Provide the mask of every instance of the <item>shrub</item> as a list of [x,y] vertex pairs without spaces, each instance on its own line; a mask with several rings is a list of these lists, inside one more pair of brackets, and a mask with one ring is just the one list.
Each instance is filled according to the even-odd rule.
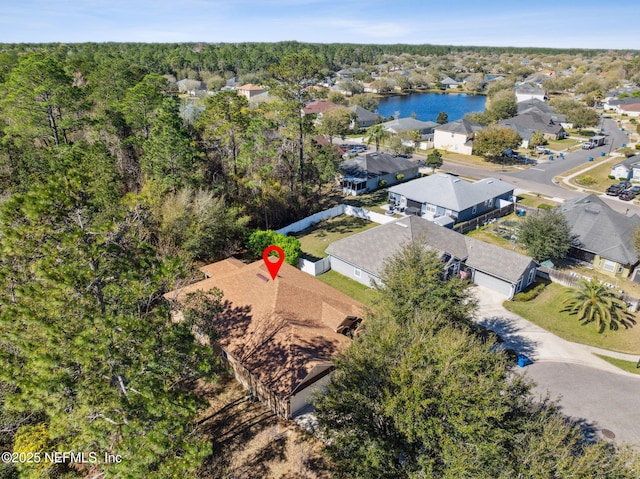
[[554,207],[548,204],[543,204],[545,203],[538,205],[537,208],[539,209],[546,210],[550,210]]
[[271,230],[255,230],[249,237],[247,244],[247,248],[256,258],[261,258],[265,248],[272,245],[276,245],[283,249],[285,256],[285,261],[293,266],[297,266],[298,260],[301,250],[300,240],[292,236],[286,236]]
[[608,179],[612,180],[616,180],[616,177],[613,175],[608,175]]
[[513,299],[513,301],[520,302],[526,302],[531,300],[538,296],[544,289],[547,283],[539,282],[535,282],[525,290],[516,294]]
[[592,185],[596,183],[596,181],[592,176],[586,175],[576,179],[576,183],[582,186],[588,186]]
[[399,181],[400,181],[404,178],[404,174],[398,173],[396,176],[396,180]]
[[387,185],[387,181],[385,180],[381,180],[378,182],[378,186],[381,188],[386,186]]

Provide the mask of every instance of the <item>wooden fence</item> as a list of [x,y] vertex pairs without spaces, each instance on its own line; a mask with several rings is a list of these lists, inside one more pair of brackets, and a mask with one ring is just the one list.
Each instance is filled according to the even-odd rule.
[[[548,279],[564,286],[574,288],[578,287],[581,280],[590,280],[590,277],[571,272],[569,273],[559,271],[541,266],[537,270],[537,275],[543,278]],[[620,290],[618,295],[622,300],[626,302],[631,311],[638,311],[640,308],[640,299],[629,295]],[[612,289],[615,289],[615,285],[608,283],[604,283]]]
[[514,206],[512,202],[510,204],[501,208],[493,210],[468,221],[459,223],[452,228],[459,233],[464,234],[480,226],[482,226],[494,219],[508,215],[514,211]]

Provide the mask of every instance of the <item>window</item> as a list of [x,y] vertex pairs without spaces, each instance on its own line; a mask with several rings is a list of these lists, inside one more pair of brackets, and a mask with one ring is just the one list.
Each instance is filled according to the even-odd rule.
[[618,269],[618,273],[622,273],[623,271],[623,266],[619,266]]
[[354,276],[358,278],[362,277],[361,276],[361,270],[358,268],[354,268]]
[[477,206],[473,206],[472,210],[472,214],[476,214],[477,210]]
[[528,280],[527,279],[527,284],[531,284],[533,281],[535,277],[536,269],[534,268],[532,268],[529,273]]

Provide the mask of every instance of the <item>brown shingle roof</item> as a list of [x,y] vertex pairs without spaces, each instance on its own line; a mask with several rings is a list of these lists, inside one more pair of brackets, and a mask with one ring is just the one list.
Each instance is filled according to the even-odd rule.
[[328,110],[333,109],[341,107],[340,106],[328,100],[321,99],[321,100],[312,101],[306,105],[303,109],[303,114],[312,114],[323,113]]
[[290,265],[283,264],[275,281],[271,280],[263,260],[239,267],[237,260],[226,260],[201,268],[208,273],[213,273],[212,277],[165,295],[168,299],[181,300],[189,292],[198,290],[207,291],[215,287],[222,290],[226,308],[216,328],[220,335],[219,344],[279,397],[286,399],[317,364],[330,364],[332,357],[349,343],[349,339],[336,331],[341,322],[348,316],[362,316],[364,309],[363,305]]

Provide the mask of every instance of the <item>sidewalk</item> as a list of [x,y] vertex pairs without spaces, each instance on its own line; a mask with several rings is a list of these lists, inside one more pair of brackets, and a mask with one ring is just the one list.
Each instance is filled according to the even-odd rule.
[[634,378],[640,381],[640,376],[622,370],[595,355],[599,354],[634,362],[638,361],[639,356],[614,352],[564,340],[550,332],[505,309],[502,305],[504,297],[483,287],[475,286],[474,291],[479,303],[479,307],[475,322],[484,326],[498,333],[504,340],[504,347],[529,356],[535,362],[553,362],[582,365],[608,372]]

